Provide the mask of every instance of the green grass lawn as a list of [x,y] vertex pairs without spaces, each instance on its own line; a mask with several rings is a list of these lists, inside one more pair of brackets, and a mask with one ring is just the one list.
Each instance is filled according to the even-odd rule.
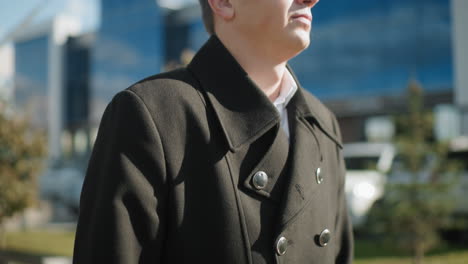
[[[430,255],[425,257],[424,264],[464,264],[468,263],[468,250],[463,252],[446,253],[438,255]],[[364,259],[356,258],[354,263],[357,264],[411,264],[412,262],[410,257],[378,257],[374,258]]]
[[31,253],[42,255],[72,256],[73,251],[74,237],[75,237],[74,232],[68,231],[50,231],[38,230],[35,231],[11,232],[6,234],[6,249]]
[[[408,253],[404,253],[397,249],[397,248],[390,245],[379,242],[364,240],[357,240],[355,246],[355,264],[411,264],[412,260]],[[468,264],[468,247],[461,248],[447,245],[442,246],[429,252],[425,258],[424,264]]]
[[[72,256],[74,239],[74,233],[70,231],[51,231],[40,230],[36,231],[28,231],[7,233],[6,248],[10,250],[20,251],[42,255]],[[364,240],[357,240],[355,246],[356,264],[411,264],[411,259],[408,255],[397,250],[397,249],[379,242]],[[468,247],[462,248],[451,247],[446,245],[429,253],[425,260],[425,264],[468,264]]]

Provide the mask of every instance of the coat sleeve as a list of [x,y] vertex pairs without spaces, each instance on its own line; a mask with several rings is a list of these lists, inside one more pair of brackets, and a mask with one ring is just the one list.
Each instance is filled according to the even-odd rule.
[[80,211],[75,241],[73,264],[112,263],[116,264],[149,263],[160,263],[162,249],[164,245],[165,209],[167,193],[165,158],[161,140],[154,121],[144,103],[137,94],[129,90],[118,93],[105,110],[88,167],[82,191],[80,203]]
[[[337,154],[338,168],[338,172],[340,176],[340,185],[338,189],[338,212],[336,221],[335,226],[339,239],[336,255],[335,264],[349,264],[353,262],[354,254],[354,241],[351,221],[349,215],[346,202],[345,187],[345,180],[346,170],[343,156],[341,151],[338,146],[336,149]],[[341,132],[337,121],[335,117],[333,117],[334,129],[337,135],[340,142],[342,142]]]

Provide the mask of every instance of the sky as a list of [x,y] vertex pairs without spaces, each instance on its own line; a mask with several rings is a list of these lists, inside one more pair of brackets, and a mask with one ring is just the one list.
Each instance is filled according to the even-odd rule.
[[[6,35],[22,22],[35,7],[40,5],[42,7],[33,21],[33,24],[39,21],[43,21],[48,19],[59,13],[69,15],[77,18],[81,21],[84,33],[85,32],[96,30],[100,21],[99,12],[100,14],[100,0],[19,0],[13,1],[1,0],[0,17],[0,41],[3,41]],[[186,4],[195,2],[198,0],[155,0],[161,5],[170,8],[179,8]]]
[[0,0],[4,2],[0,11],[0,39],[4,39],[6,35],[18,26],[30,13],[33,9],[39,6],[41,7],[32,21],[33,24],[52,18],[55,15],[60,13],[79,18],[82,23],[83,29],[85,31],[90,31],[96,28],[99,22],[99,7],[98,0],[24,0],[10,1]]
[[[76,18],[81,24],[81,33],[96,31],[98,29],[100,21],[100,4],[101,0],[18,0],[14,1],[0,0],[0,91],[0,95],[6,79],[10,79],[13,71],[13,58],[12,37],[11,32],[17,30],[20,32],[19,27],[26,19],[31,14],[34,9],[38,10],[30,21],[29,25],[34,25],[52,18],[58,14],[62,14]],[[199,0],[153,0],[162,6],[173,9],[177,9],[191,3],[197,2]]]

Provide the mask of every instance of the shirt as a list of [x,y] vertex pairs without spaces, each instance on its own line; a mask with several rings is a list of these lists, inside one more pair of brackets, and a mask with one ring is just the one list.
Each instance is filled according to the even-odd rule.
[[285,75],[282,81],[280,88],[280,93],[273,103],[280,115],[280,125],[289,139],[289,127],[287,113],[287,105],[296,92],[298,88],[296,83],[289,70],[286,70]]

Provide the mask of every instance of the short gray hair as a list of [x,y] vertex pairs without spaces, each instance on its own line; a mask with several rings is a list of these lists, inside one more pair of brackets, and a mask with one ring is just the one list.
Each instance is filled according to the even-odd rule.
[[213,13],[210,6],[208,2],[208,0],[199,0],[199,1],[201,8],[202,13],[202,17],[206,30],[209,34],[214,34],[214,20]]

